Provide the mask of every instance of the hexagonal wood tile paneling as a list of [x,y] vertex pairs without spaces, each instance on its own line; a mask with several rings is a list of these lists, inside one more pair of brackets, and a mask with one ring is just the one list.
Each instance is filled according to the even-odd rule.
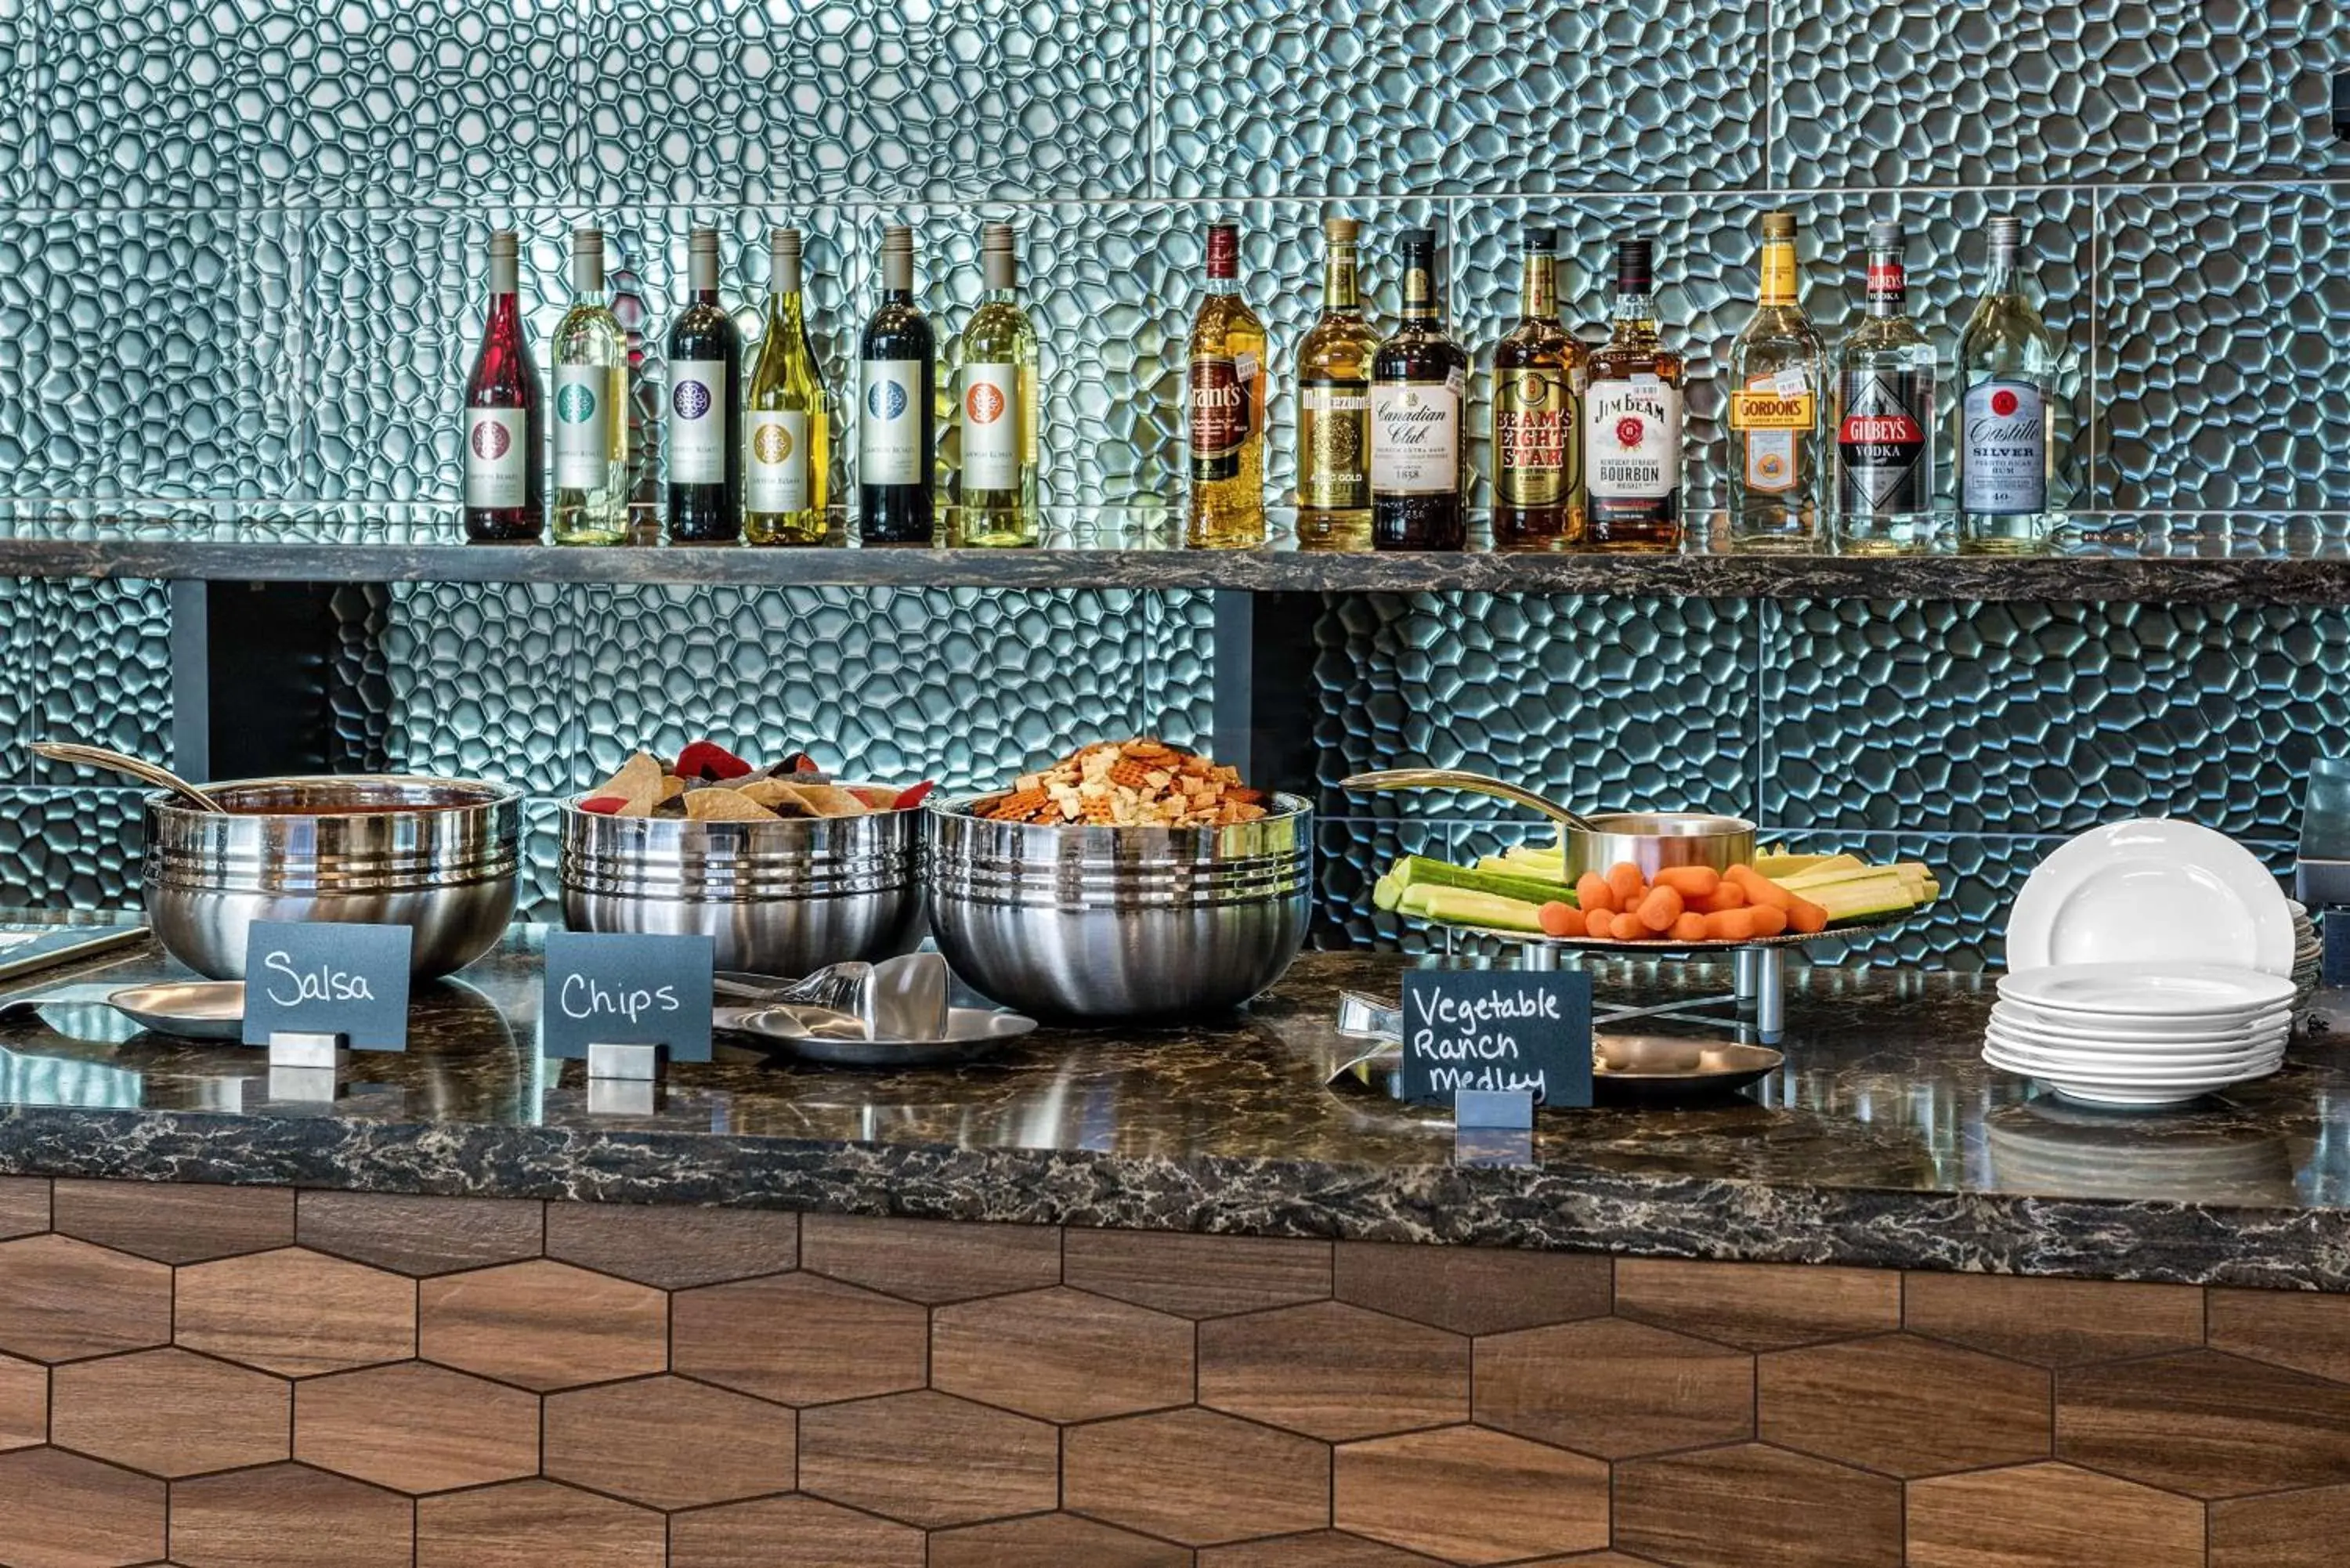
[[421,1197],[387,1194],[303,1191],[297,1201],[296,1233],[303,1246],[408,1274],[432,1274],[520,1261],[542,1254],[545,1231],[544,1204],[529,1200]]
[[1087,1568],[1192,1568],[1194,1559],[1189,1550],[1143,1537],[1072,1514],[1052,1513],[935,1532],[931,1538],[928,1568],[1041,1568],[1046,1564]]
[[917,1525],[934,1528],[1042,1511],[1058,1501],[1059,1437],[1047,1424],[928,1390],[812,1408],[800,1414],[799,1489],[814,1495]]
[[50,1229],[51,1201],[51,1184],[47,1179],[0,1177],[0,1240],[41,1232]]
[[1118,1418],[1067,1429],[1063,1445],[1063,1505],[1068,1509],[1185,1544],[1201,1545],[1321,1528],[1330,1523],[1330,1452],[1322,1443],[1198,1408]]
[[1973,1568],[1989,1562],[2009,1568],[2199,1568],[2204,1559],[2204,1510],[2185,1499],[2057,1463],[2041,1463],[1927,1480],[1910,1485],[1907,1498],[1908,1562],[1911,1568]]
[[544,1469],[548,1476],[661,1509],[685,1508],[792,1490],[795,1474],[795,1416],[789,1408],[670,1376],[550,1395],[544,1406]]
[[1680,1568],[1897,1568],[1903,1557],[1902,1483],[1818,1459],[1752,1444],[1622,1461],[1615,1468],[1615,1546]]
[[425,1359],[542,1392],[658,1372],[667,1366],[668,1298],[658,1290],[556,1262],[531,1262],[425,1279],[418,1287],[419,1355]]
[[2209,1545],[2210,1568],[2340,1568],[2344,1541],[2350,1538],[2350,1484],[2214,1502],[2209,1506]]
[[2293,1291],[2214,1289],[2208,1293],[2209,1341],[2214,1348],[2350,1384],[2350,1295]]
[[1089,1293],[1056,1287],[935,1308],[931,1315],[931,1382],[941,1390],[1053,1421],[1076,1421],[1191,1403],[1194,1393],[1194,1325],[1190,1321]]
[[2063,1372],[2057,1385],[2057,1457],[2116,1475],[2207,1500],[2336,1483],[2350,1476],[2350,1386],[2230,1355],[2199,1351]]
[[54,1228],[62,1233],[163,1262],[180,1264],[270,1250],[294,1242],[295,1194],[290,1189],[62,1179],[54,1184]]
[[927,1381],[928,1314],[922,1307],[827,1279],[795,1273],[684,1291],[672,1296],[671,1366],[675,1371],[760,1397],[799,1406],[918,1389]]
[[60,1447],[169,1478],[265,1464],[288,1459],[292,1386],[286,1380],[175,1349],[161,1349],[58,1367],[54,1375],[55,1415],[51,1439]]
[[301,1249],[289,1249],[180,1269],[178,1272],[175,1339],[183,1345],[283,1375],[301,1376],[398,1360],[412,1355],[416,1338],[415,1285],[399,1275]]
[[[1197,1554],[1197,1568],[1430,1568],[1442,1561],[1343,1532],[1325,1531],[1207,1549]],[[1579,1555],[1574,1560],[1580,1565],[1586,1560]]]
[[1062,1276],[1060,1234],[1056,1228],[1018,1224],[897,1220],[877,1217],[815,1214],[806,1218],[802,1234],[802,1265],[811,1272],[930,1304],[1039,1289],[1056,1283]]
[[1767,1442],[1891,1474],[1914,1477],[2046,1458],[2052,1449],[2051,1387],[2047,1372],[1916,1336],[1897,1334],[1763,1355],[1759,1358],[1757,1432]]
[[1609,1543],[1608,1468],[1591,1459],[1480,1428],[1463,1426],[1344,1445],[1336,1453],[1334,1524],[1344,1530],[1456,1562],[1485,1563],[1601,1548]]
[[1268,1238],[1069,1229],[1063,1233],[1064,1281],[1072,1286],[1187,1317],[1204,1318],[1328,1298],[1332,1288],[1332,1248],[1328,1242]]
[[55,1363],[161,1345],[171,1339],[172,1279],[170,1268],[60,1235],[47,1234],[0,1242],[0,1351],[32,1360]]
[[37,1364],[0,1355],[0,1450],[36,1446],[46,1440],[48,1411],[48,1370]]
[[670,1568],[925,1568],[926,1546],[923,1532],[811,1498],[798,1496],[719,1506],[671,1517]]
[[2204,1291],[2189,1286],[1982,1275],[1911,1273],[1904,1282],[1904,1321],[1911,1332],[2054,1368],[2192,1347],[2204,1342]]
[[598,1568],[663,1568],[667,1550],[665,1520],[659,1513],[544,1480],[525,1480],[421,1501],[417,1505],[416,1568],[577,1568],[583,1563]]
[[1602,1318],[1480,1338],[1476,1345],[1476,1420],[1483,1425],[1610,1459],[1746,1438],[1753,1430],[1753,1358],[1744,1353],[1638,1323]]
[[549,1204],[546,1216],[546,1255],[662,1289],[674,1290],[789,1271],[798,1264],[799,1215],[759,1210],[570,1203]]
[[1621,1316],[1752,1351],[1780,1349],[1895,1330],[1901,1324],[1901,1275],[1890,1271],[1823,1266],[1740,1263],[1661,1259],[1621,1259],[1616,1271],[1616,1312]]
[[1333,1287],[1336,1299],[1464,1334],[1486,1334],[1604,1314],[1609,1311],[1612,1263],[1605,1255],[1523,1251],[1499,1248],[1448,1247],[1347,1241],[1336,1245]]
[[358,1481],[300,1465],[283,1464],[173,1483],[170,1492],[171,1543],[173,1561],[192,1568],[411,1568],[414,1551],[413,1506],[408,1499]]
[[37,1448],[0,1454],[0,1539],[9,1568],[124,1568],[162,1558],[166,1549],[165,1483],[54,1448]]
[[1469,1415],[1470,1341],[1462,1336],[1333,1301],[1207,1321],[1199,1326],[1199,1401],[1206,1406],[1330,1440],[1378,1435],[1461,1421]]
[[531,1395],[444,1368],[411,1363],[332,1375],[302,1383],[296,1389],[295,1458],[400,1491],[427,1492],[526,1477],[539,1470],[540,1401]]

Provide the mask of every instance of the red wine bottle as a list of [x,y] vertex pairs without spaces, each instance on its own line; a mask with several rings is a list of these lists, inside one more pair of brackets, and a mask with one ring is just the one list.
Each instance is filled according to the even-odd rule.
[[719,302],[718,235],[714,229],[694,229],[689,241],[689,284],[693,297],[672,324],[668,342],[669,400],[668,454],[669,537],[678,542],[723,542],[738,539],[741,528],[742,442],[733,436],[742,404],[741,337],[732,317]]
[[490,300],[482,343],[468,382],[463,438],[463,521],[468,538],[477,541],[536,540],[544,525],[544,402],[518,304],[518,240],[513,231],[497,231],[489,240]]

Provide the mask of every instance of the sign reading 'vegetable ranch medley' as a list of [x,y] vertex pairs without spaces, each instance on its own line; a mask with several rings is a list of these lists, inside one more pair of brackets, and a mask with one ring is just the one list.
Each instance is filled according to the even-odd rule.
[[650,1044],[662,1046],[670,1062],[707,1062],[712,1060],[713,942],[710,936],[552,932],[547,936],[541,1016],[542,1052],[551,1057],[586,1058],[590,1044]]
[[254,921],[248,928],[244,1042],[265,1045],[275,1033],[338,1034],[352,1050],[404,1051],[413,930],[405,925]]
[[1461,1091],[1531,1092],[1538,1103],[1550,1106],[1588,1106],[1592,1102],[1592,979],[1583,971],[1427,971],[1407,972],[1403,982],[1402,1097],[1417,1103],[1450,1103]]

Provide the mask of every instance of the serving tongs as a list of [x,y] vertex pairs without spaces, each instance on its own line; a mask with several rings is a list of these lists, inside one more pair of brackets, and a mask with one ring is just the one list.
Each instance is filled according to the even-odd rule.
[[949,970],[944,959],[935,952],[917,952],[873,963],[853,961],[825,966],[796,981],[727,971],[713,976],[713,993],[733,1004],[721,1011],[738,1019],[758,1012],[788,1012],[811,1038],[858,1041],[931,1041],[946,1034],[949,1019]]
[[1524,805],[1568,827],[1589,833],[1601,832],[1588,817],[1525,788],[1500,779],[1464,771],[1441,769],[1393,769],[1356,774],[1339,781],[1340,788],[1368,790],[1419,788],[1449,789],[1493,796]]

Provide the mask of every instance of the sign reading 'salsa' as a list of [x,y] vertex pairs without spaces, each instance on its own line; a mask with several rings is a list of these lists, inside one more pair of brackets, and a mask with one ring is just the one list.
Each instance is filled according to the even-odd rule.
[[1417,1103],[1448,1103],[1461,1090],[1531,1092],[1538,1103],[1550,1106],[1587,1106],[1592,1103],[1591,983],[1588,973],[1464,971],[1430,971],[1406,973],[1403,998],[1402,1097]]

